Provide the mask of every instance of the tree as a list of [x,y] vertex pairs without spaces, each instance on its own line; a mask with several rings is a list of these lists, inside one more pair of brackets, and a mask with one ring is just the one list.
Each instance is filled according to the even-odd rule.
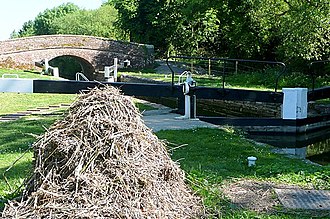
[[277,1],[275,0],[263,0],[259,2],[259,6],[255,11],[255,15],[260,21],[263,28],[268,31],[268,47],[271,47],[277,59],[285,62],[294,67],[299,67],[300,71],[302,66],[306,68],[309,61],[312,60],[328,59],[330,54],[329,52],[330,40],[330,17],[328,16],[330,12],[330,4],[328,0],[303,1],[297,0],[290,1],[286,0]]
[[117,18],[117,10],[113,6],[109,5],[104,5],[96,10],[80,10],[55,19],[52,23],[51,28],[51,32],[58,34],[67,34],[86,35],[90,35],[109,38],[116,39],[124,39],[123,35],[119,28],[116,28],[114,23]]
[[26,37],[35,35],[35,30],[34,21],[30,20],[26,22],[25,22],[22,27],[18,32],[18,37]]
[[171,38],[176,29],[178,21],[180,20],[177,13],[176,14],[177,1],[167,0],[149,1],[151,0],[108,0],[107,4],[112,5],[119,11],[117,24],[129,37],[130,41],[141,43],[146,43],[155,45],[159,55],[162,56],[168,49],[171,43]]
[[34,35],[46,35],[55,34],[54,30],[52,27],[53,22],[57,19],[61,17],[64,17],[69,14],[80,10],[79,7],[71,3],[66,3],[52,9],[47,9],[43,12],[38,14],[34,21]]

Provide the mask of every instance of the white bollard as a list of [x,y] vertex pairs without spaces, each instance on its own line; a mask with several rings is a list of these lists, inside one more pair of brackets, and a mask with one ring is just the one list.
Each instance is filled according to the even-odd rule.
[[282,119],[302,119],[307,118],[307,93],[308,89],[306,88],[283,88],[282,90],[284,94],[282,110]]
[[185,95],[185,113],[184,117],[187,119],[190,119],[191,117],[191,109],[190,111],[191,103],[191,99],[189,95]]
[[251,167],[256,165],[256,162],[257,158],[253,156],[249,156],[251,157],[248,157],[248,167]]

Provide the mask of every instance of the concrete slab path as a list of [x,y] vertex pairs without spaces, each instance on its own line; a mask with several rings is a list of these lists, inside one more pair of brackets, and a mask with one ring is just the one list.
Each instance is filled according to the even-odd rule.
[[150,128],[155,132],[162,130],[169,130],[188,129],[192,129],[200,127],[215,128],[217,128],[217,126],[212,124],[201,121],[197,119],[176,119],[182,115],[169,112],[168,113],[158,114],[148,114],[143,116],[143,119],[146,125]]

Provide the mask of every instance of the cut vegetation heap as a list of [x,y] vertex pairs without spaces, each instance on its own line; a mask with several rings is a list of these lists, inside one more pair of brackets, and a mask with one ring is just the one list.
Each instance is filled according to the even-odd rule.
[[172,161],[167,152],[165,145],[145,126],[137,109],[130,98],[122,95],[117,89],[110,87],[96,88],[85,94],[81,95],[77,101],[72,104],[65,119],[56,123],[34,144],[35,158],[34,170],[31,178],[26,181],[26,188],[20,201],[12,201],[7,204],[3,213],[3,217],[8,218],[139,218],[191,218],[200,217],[202,213],[202,206],[199,198],[193,195],[191,190],[185,185],[183,172],[176,163]]

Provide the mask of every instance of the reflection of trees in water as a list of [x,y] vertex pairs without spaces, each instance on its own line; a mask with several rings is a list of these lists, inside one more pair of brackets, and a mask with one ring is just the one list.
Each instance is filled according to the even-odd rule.
[[308,159],[321,164],[329,164],[330,162],[330,138],[320,142],[309,145],[307,153]]
[[320,142],[315,143],[310,145],[308,149],[308,153],[311,155],[319,154],[321,153],[330,152],[330,138],[325,140],[324,140]]
[[326,139],[326,140],[312,144],[307,147],[307,159],[308,159],[314,162],[322,165],[326,165],[330,164],[330,139]]
[[58,67],[59,68],[60,76],[67,79],[74,80],[75,80],[75,74],[78,72],[83,72],[83,68],[81,63],[77,58],[69,56],[62,56],[52,59],[49,63],[50,65],[54,67]]

